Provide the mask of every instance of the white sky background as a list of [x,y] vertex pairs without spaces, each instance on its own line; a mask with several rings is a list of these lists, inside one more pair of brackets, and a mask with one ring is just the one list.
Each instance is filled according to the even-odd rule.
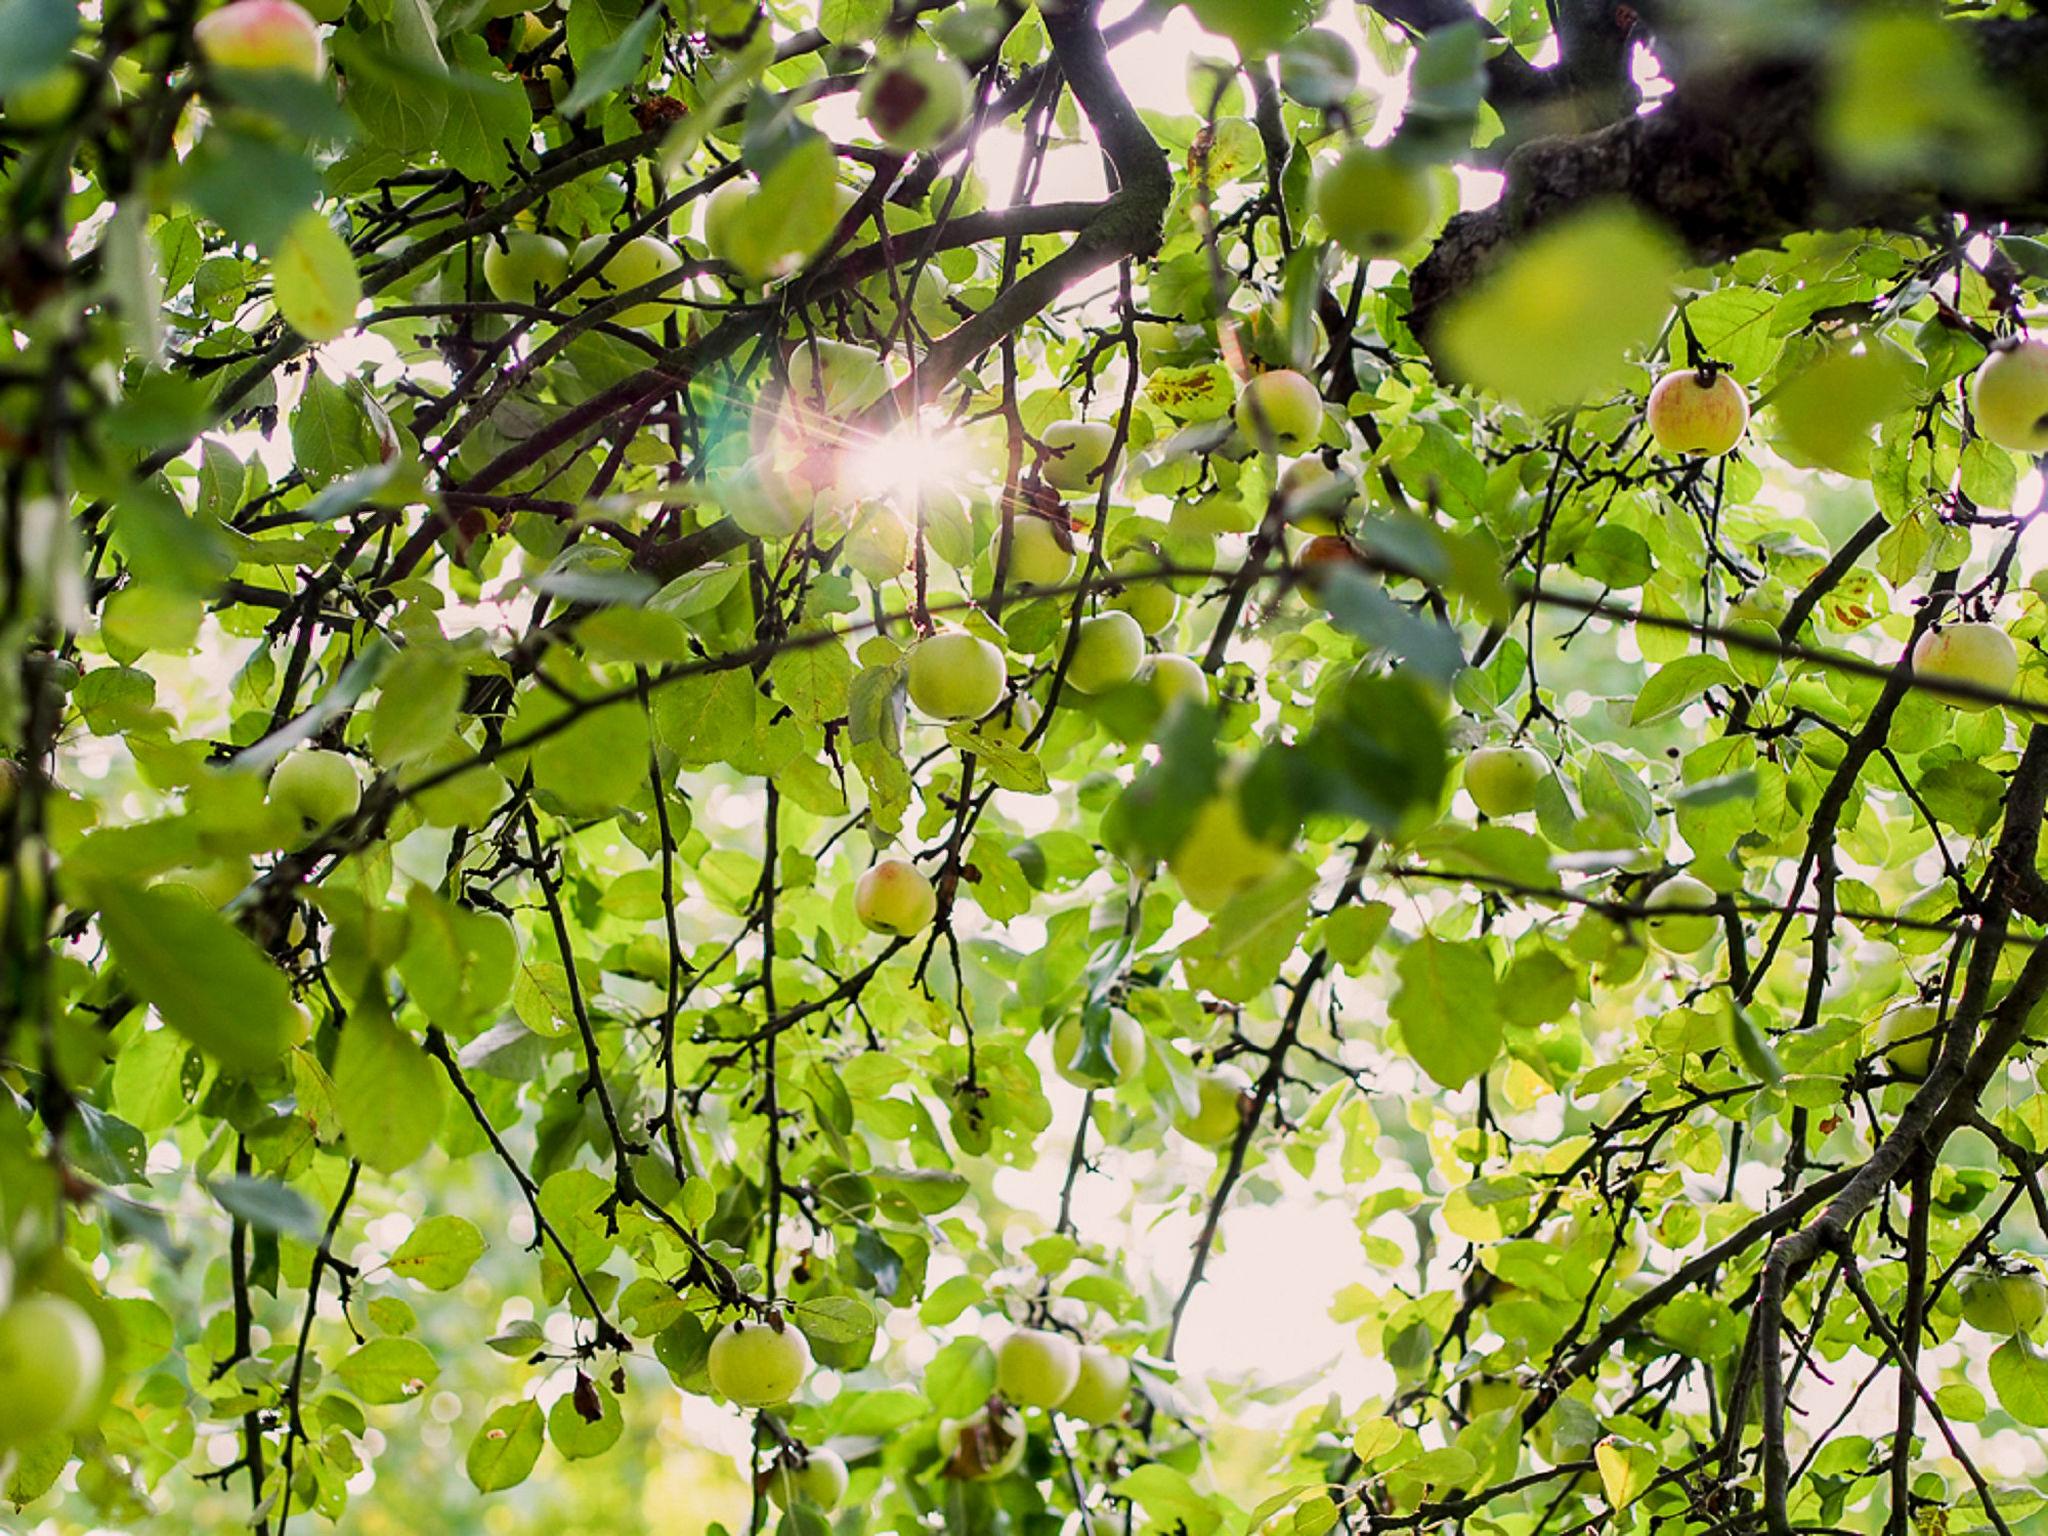
[[[1245,1204],[1242,1187],[1181,1334],[1180,1364],[1196,1376],[1315,1382],[1305,1397],[1339,1393],[1350,1410],[1389,1389],[1386,1367],[1359,1351],[1351,1328],[1329,1319],[1331,1297],[1347,1283],[1383,1289],[1392,1277],[1367,1268],[1351,1213],[1360,1191],[1340,1187],[1331,1155],[1313,1179],[1302,1180],[1273,1156],[1257,1172],[1286,1191],[1277,1205]],[[1111,1153],[1099,1173],[1081,1178],[1073,1204],[1078,1227],[1087,1237],[1129,1228],[1143,1235],[1127,1255],[1134,1284],[1153,1272],[1173,1291],[1184,1273],[1200,1219],[1179,1206],[1172,1215],[1128,1208],[1131,1185]],[[1117,51],[1117,72],[1138,106],[1166,113],[1189,113],[1188,65],[1195,54],[1223,55],[1229,47],[1201,31],[1184,10],[1175,10],[1163,26]],[[1039,1056],[1057,1110],[1036,1170],[1002,1172],[996,1186],[1003,1198],[1051,1225],[1082,1095],[1053,1077],[1041,1043]],[[1055,149],[1048,159],[1040,195],[1045,200],[1096,198],[1106,191],[1100,157],[1091,146]],[[703,1399],[682,1398],[679,1427],[690,1442],[743,1458],[748,1443],[742,1418]],[[1357,6],[1334,4],[1324,24],[1352,38],[1382,107],[1376,137],[1399,116],[1403,82],[1378,77],[1359,33]],[[976,161],[993,203],[1006,200],[1022,142],[1012,130],[999,128],[985,135]],[[338,377],[373,360],[389,368],[396,357],[383,341],[365,336],[321,349],[321,365]],[[289,438],[281,430],[271,442],[249,432],[225,435],[236,452],[262,455],[274,472],[290,464]],[[1213,1177],[1214,1155],[1175,1141],[1173,1150],[1189,1187],[1203,1189]],[[819,127],[844,138],[855,134],[853,99],[842,96],[821,103],[815,114]],[[1482,206],[1498,195],[1499,178],[1488,171],[1460,172],[1463,205]],[[1992,1463],[2039,1459],[2041,1450],[2010,1434],[1993,1447]],[[1823,1388],[1809,1376],[1800,1394],[1812,1425],[1833,1418]],[[1889,1387],[1867,1394],[1869,1426],[1852,1420],[1850,1429],[1882,1426],[1889,1409]],[[1395,1216],[1374,1229],[1414,1253],[1413,1228]],[[1771,1171],[1752,1167],[1741,1178],[1745,1196],[1762,1200],[1772,1180]],[[2027,569],[2048,553],[2048,526],[2022,551]],[[195,676],[232,663],[217,653],[188,664]],[[1137,0],[1109,0],[1111,20],[1133,9]],[[404,1236],[395,1229],[374,1239],[386,1252]],[[906,1312],[892,1335],[915,1332],[914,1312]],[[541,1390],[550,1399],[569,1386],[566,1376]],[[1255,1410],[1252,1418],[1284,1418],[1291,1410]],[[1836,1378],[1846,1384],[1859,1374],[1844,1368]],[[2031,505],[2032,487],[2023,485],[2021,505]],[[1451,1283],[1441,1271],[1431,1283]]]

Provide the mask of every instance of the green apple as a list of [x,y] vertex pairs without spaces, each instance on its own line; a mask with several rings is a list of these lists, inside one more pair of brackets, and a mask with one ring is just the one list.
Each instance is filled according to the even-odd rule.
[[1917,1081],[1927,1077],[1938,1041],[1939,1009],[1929,1004],[1911,1004],[1892,1011],[1879,1020],[1876,1032],[1875,1047],[1882,1052],[1891,1071],[1900,1078]]
[[1014,1407],[1004,1406],[999,1413],[988,1412],[971,1419],[942,1419],[938,1429],[938,1446],[947,1463],[947,1476],[972,1482],[999,1479],[1020,1467],[1028,1444],[1026,1427],[1021,1413]]
[[1094,496],[1100,489],[1100,475],[1115,441],[1115,429],[1107,423],[1064,420],[1051,423],[1039,437],[1048,454],[1039,471],[1045,482],[1069,496]]
[[1125,1412],[1130,1393],[1131,1367],[1128,1359],[1103,1346],[1090,1344],[1082,1347],[1076,1385],[1058,1406],[1061,1413],[1091,1425],[1101,1425],[1120,1419]]
[[1326,28],[1312,27],[1287,40],[1279,52],[1280,87],[1292,99],[1309,108],[1326,109],[1343,104],[1356,88],[1359,66],[1358,56],[1348,41],[1339,34]]
[[1322,0],[1185,0],[1189,10],[1203,29],[1232,41],[1247,59],[1261,59],[1277,51],[1310,26],[1322,10]]
[[1646,408],[1647,423],[1654,440],[1665,453],[1713,458],[1730,452],[1740,440],[1748,424],[1749,403],[1741,387],[1727,371],[1684,368],[1665,373],[1652,388]]
[[1222,1064],[1198,1073],[1196,1081],[1198,1104],[1192,1112],[1182,1106],[1176,1109],[1174,1128],[1187,1139],[1206,1147],[1222,1147],[1232,1142],[1242,1127],[1247,1100],[1252,1085],[1244,1073],[1232,1065]]
[[1260,447],[1269,445],[1284,453],[1302,453],[1314,445],[1323,430],[1323,402],[1317,386],[1304,375],[1292,369],[1278,369],[1254,376],[1243,386],[1235,403],[1234,420],[1247,442]]
[[1146,657],[1145,632],[1128,612],[1113,609],[1081,620],[1076,644],[1066,675],[1067,684],[1086,695],[1103,694],[1134,680]]
[[1207,673],[1192,658],[1174,653],[1162,653],[1147,660],[1139,679],[1149,684],[1168,710],[1184,700],[1203,705],[1210,703],[1210,681]]
[[99,1396],[105,1353],[99,1333],[87,1313],[70,1299],[54,1294],[32,1294],[16,1300],[0,1316],[0,1450],[79,1426]]
[[801,1461],[792,1464],[789,1451],[777,1462],[768,1482],[768,1495],[777,1507],[786,1510],[799,1498],[827,1512],[836,1508],[846,1493],[850,1478],[845,1460],[827,1447],[809,1447],[802,1455]]
[[892,858],[879,861],[861,875],[855,886],[854,905],[859,922],[873,931],[902,937],[922,930],[932,922],[938,905],[935,891],[929,879],[908,860]]
[[78,55],[11,90],[0,101],[7,124],[16,128],[44,128],[53,126],[70,117],[84,96],[86,81]]
[[2048,1314],[2048,1287],[2039,1275],[2029,1271],[2007,1273],[1987,1268],[1975,1272],[1962,1286],[1959,1294],[1964,1321],[1986,1333],[2011,1336],[2029,1334]]
[[1074,1341],[1056,1333],[1035,1329],[1018,1329],[1005,1338],[996,1350],[998,1391],[1011,1403],[1024,1407],[1055,1409],[1077,1386],[1080,1368],[1080,1349]]
[[1533,808],[1536,791],[1550,770],[1549,762],[1536,750],[1526,746],[1481,748],[1467,756],[1463,783],[1479,812],[1494,819],[1521,814]]
[[813,1358],[807,1339],[795,1326],[735,1320],[720,1331],[711,1342],[707,1366],[712,1385],[721,1396],[744,1407],[769,1407],[786,1403],[813,1370]]
[[[2012,641],[2000,627],[1985,623],[1966,622],[1947,625],[1922,634],[1912,652],[1912,671],[1933,682],[1956,681],[2000,693],[2010,693],[2018,675],[2018,656]],[[1945,693],[1937,686],[1934,690],[1959,711],[1974,713],[1993,707],[1989,700]]]
[[858,344],[820,338],[801,340],[793,345],[787,361],[789,397],[800,409],[836,419],[854,415],[877,403],[894,383],[888,364],[878,351]]
[[1717,893],[1696,878],[1683,874],[1671,877],[1655,888],[1642,904],[1656,915],[1648,917],[1646,927],[1650,942],[1669,955],[1690,955],[1707,945],[1722,928],[1719,914],[1707,910],[1720,899]]
[[1978,433],[2000,447],[2032,455],[2048,451],[2048,342],[2029,339],[2009,341],[1998,346],[1979,368],[1972,383],[1972,413]]
[[361,802],[361,783],[352,760],[339,752],[304,747],[287,755],[273,770],[267,793],[271,802],[295,816],[304,828],[324,828],[355,813]]
[[920,640],[910,653],[907,671],[908,696],[915,707],[927,717],[942,721],[976,721],[989,713],[1001,699],[1007,682],[1004,655],[993,643],[964,631],[946,630]]
[[[684,258],[665,240],[650,234],[630,239],[613,252],[577,296],[584,306],[594,305],[616,295],[629,292],[681,269]],[[611,323],[624,327],[644,329],[659,325],[674,309],[665,297],[631,305],[609,317]],[[610,234],[591,235],[577,246],[570,263],[578,272],[600,257],[616,237]],[[673,286],[664,293],[673,294]]]
[[1403,163],[1389,151],[1355,144],[1320,172],[1313,188],[1313,209],[1334,240],[1351,254],[1370,259],[1390,257],[1416,243],[1436,218],[1436,198],[1426,170]]
[[1157,553],[1148,547],[1135,554],[1128,552],[1119,558],[1115,570],[1121,581],[1120,588],[1107,598],[1108,607],[1129,613],[1148,637],[1159,635],[1172,624],[1179,611],[1180,599],[1171,580],[1157,574],[1162,563]]
[[972,82],[960,65],[938,55],[911,53],[871,65],[863,80],[859,101],[861,114],[881,142],[902,154],[918,154],[935,149],[951,137],[966,120],[972,100]]
[[225,69],[290,71],[320,80],[325,68],[324,45],[315,19],[293,0],[234,0],[194,23],[193,33],[198,52],[210,66]]
[[1310,534],[1326,535],[1340,533],[1344,520],[1359,506],[1360,486],[1354,475],[1333,468],[1318,457],[1312,456],[1295,460],[1282,473],[1277,484],[1281,494],[1283,516],[1290,525]]
[[1067,532],[1048,519],[1034,515],[1019,515],[1013,519],[1007,576],[1008,585],[1024,587],[1058,587],[1070,579],[1074,571],[1075,557]]
[[891,507],[873,504],[859,514],[841,551],[848,565],[873,582],[880,583],[901,575],[908,565],[910,534],[909,526]]
[[1187,901],[1199,911],[1211,914],[1225,905],[1233,896],[1269,875],[1283,861],[1283,850],[1254,837],[1245,826],[1234,787],[1225,786],[1202,807],[1167,862]]
[[515,230],[486,242],[482,264],[484,281],[494,296],[505,303],[534,304],[542,294],[559,286],[569,273],[569,248],[553,237],[531,231]]
[[1069,1014],[1054,1030],[1051,1048],[1055,1073],[1066,1081],[1080,1088],[1103,1088],[1127,1081],[1144,1063],[1147,1042],[1145,1031],[1135,1018],[1120,1008],[1110,1012],[1109,1053],[1115,1076],[1107,1080],[1086,1076],[1075,1065],[1083,1047],[1083,1022],[1079,1013]]

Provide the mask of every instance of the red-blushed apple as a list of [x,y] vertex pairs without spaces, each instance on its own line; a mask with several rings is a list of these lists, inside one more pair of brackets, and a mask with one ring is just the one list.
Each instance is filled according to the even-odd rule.
[[1323,430],[1322,396],[1314,382],[1296,370],[1278,369],[1253,376],[1241,389],[1234,408],[1235,423],[1247,442],[1260,449],[1270,446],[1283,453],[1298,454],[1313,446]]
[[1361,146],[1351,147],[1321,171],[1314,184],[1313,209],[1334,240],[1353,255],[1372,259],[1390,257],[1414,244],[1428,229],[1436,217],[1436,198],[1425,169],[1403,163],[1391,150]]
[[1111,610],[1083,619],[1065,681],[1080,693],[1097,696],[1130,682],[1135,678],[1146,657],[1145,636],[1137,621],[1126,611]]
[[2030,338],[2001,343],[1980,366],[1972,382],[1972,414],[1977,432],[1997,446],[2028,454],[2048,452],[2048,343]]
[[1690,955],[1707,945],[1722,927],[1720,916],[1709,909],[1719,900],[1719,895],[1699,879],[1682,873],[1666,880],[1648,894],[1642,905],[1652,913],[1645,923],[1650,942],[1669,955]]
[[1482,748],[1470,754],[1465,763],[1464,787],[1478,809],[1491,819],[1521,814],[1533,808],[1536,790],[1549,771],[1549,762],[1536,750],[1526,746]]
[[907,674],[909,700],[923,715],[938,721],[973,721],[987,715],[1001,699],[1006,685],[1006,666],[1002,651],[990,642],[964,631],[946,630],[920,640],[910,653]]
[[1128,1359],[1101,1345],[1090,1344],[1082,1347],[1080,1354],[1080,1369],[1075,1387],[1059,1405],[1059,1413],[1091,1425],[1107,1424],[1121,1418],[1127,1407],[1130,1391],[1131,1367]]
[[892,858],[879,861],[858,877],[853,901],[857,918],[872,931],[904,937],[928,927],[936,914],[937,896],[929,879],[908,860]]
[[1648,426],[1659,447],[1667,453],[1706,457],[1720,456],[1732,450],[1740,440],[1749,420],[1748,400],[1740,386],[1727,371],[1684,368],[1665,373],[1651,389],[1646,412]]
[[1051,423],[1039,438],[1047,453],[1040,472],[1045,482],[1071,497],[1096,495],[1100,488],[1100,475],[1115,441],[1115,428],[1105,423],[1065,420]]
[[1990,700],[1945,691],[1938,686],[1943,682],[1960,682],[1997,693],[2010,693],[2018,675],[2018,657],[2013,643],[2004,630],[1990,623],[1965,622],[1947,625],[1924,633],[1913,647],[1912,670],[1933,685],[1933,690],[1960,712],[1976,713],[1992,707]]
[[325,60],[324,45],[314,18],[293,0],[236,0],[197,20],[192,31],[200,54],[214,68],[295,72],[317,80],[324,74]]
[[569,250],[560,240],[533,231],[515,230],[485,242],[482,267],[485,283],[494,296],[506,303],[534,304],[541,294],[553,289],[569,274]]
[[965,121],[972,99],[972,82],[958,64],[937,55],[912,53],[871,65],[863,80],[859,101],[861,114],[881,142],[902,154],[916,154],[935,149],[954,134]]
[[1104,1088],[1124,1082],[1144,1064],[1147,1043],[1144,1028],[1127,1012],[1117,1009],[1110,1012],[1108,1047],[1114,1075],[1110,1077],[1090,1077],[1074,1065],[1081,1054],[1085,1027],[1079,1013],[1069,1014],[1056,1028],[1052,1037],[1051,1050],[1055,1072],[1065,1081],[1082,1088]]
[[1246,1097],[1251,1089],[1250,1081],[1240,1069],[1226,1062],[1197,1073],[1196,1084],[1198,1103],[1193,1111],[1178,1106],[1173,1127],[1189,1140],[1206,1147],[1223,1147],[1234,1139],[1243,1125]]
[[1075,556],[1067,533],[1048,519],[1033,515],[1019,515],[1013,519],[1007,576],[1008,585],[1015,587],[1057,587],[1069,580],[1074,572]]
[[1080,1348],[1073,1340],[1048,1330],[1019,1329],[1007,1336],[997,1348],[997,1388],[1006,1400],[1021,1407],[1053,1409],[1075,1389],[1080,1371]]
[[[665,240],[653,235],[640,235],[624,243],[606,259],[596,275],[584,284],[576,297],[583,306],[595,305],[619,294],[630,292],[678,270],[684,262],[680,254]],[[655,326],[675,310],[667,298],[673,287],[662,296],[628,306],[609,317],[611,323],[628,328],[643,329]],[[579,271],[598,258],[616,238],[610,234],[596,234],[579,243],[571,259],[571,269]]]
[[736,1321],[727,1325],[712,1340],[706,1366],[714,1389],[725,1398],[744,1407],[773,1407],[787,1402],[812,1371],[813,1359],[807,1338],[793,1325],[785,1323],[779,1328],[765,1321]]

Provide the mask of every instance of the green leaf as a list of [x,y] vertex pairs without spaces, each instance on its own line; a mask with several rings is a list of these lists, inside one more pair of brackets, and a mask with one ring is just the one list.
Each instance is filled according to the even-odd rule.
[[231,1071],[248,1073],[272,1064],[283,1053],[298,1028],[288,986],[259,949],[216,912],[176,889],[136,890],[104,882],[91,893],[100,913],[100,925],[128,986],[176,1030]]
[[465,1459],[465,1469],[473,1485],[481,1492],[490,1493],[516,1486],[529,1477],[544,1445],[545,1423],[540,1405],[530,1399],[496,1408],[481,1425],[471,1443]]
[[2018,1423],[2035,1428],[2048,1428],[2048,1360],[2037,1354],[2025,1337],[2014,1337],[1998,1348],[1989,1361],[1990,1383],[2001,1407]]
[[590,106],[636,79],[651,43],[663,23],[664,13],[660,5],[649,5],[616,39],[580,60],[575,85],[557,109],[564,118],[577,118]]
[[1653,723],[1676,713],[1712,686],[1733,686],[1738,680],[1728,662],[1716,655],[1694,654],[1681,657],[1657,669],[1639,691],[1630,712],[1630,724],[1638,726]]
[[50,71],[64,64],[80,28],[80,9],[74,0],[0,0],[0,96],[37,82]]
[[485,1250],[485,1240],[474,1224],[459,1216],[444,1215],[431,1218],[415,1227],[390,1260],[390,1272],[417,1281],[434,1291],[448,1291],[459,1285]]
[[1404,950],[1396,968],[1400,986],[1389,1008],[1390,1016],[1401,1025],[1403,1046],[1431,1078],[1446,1088],[1459,1089],[1486,1071],[1500,1055],[1504,1030],[1497,1004],[1495,969],[1486,945],[1475,941],[1445,941],[1426,934]]
[[416,1399],[439,1378],[439,1366],[431,1352],[415,1339],[399,1337],[374,1339],[353,1351],[334,1372],[343,1386],[369,1404],[397,1404]]
[[231,1176],[211,1181],[207,1187],[225,1210],[259,1231],[292,1237],[311,1246],[319,1244],[324,1222],[310,1201],[289,1186],[272,1180],[251,1177]]
[[524,85],[497,65],[483,36],[472,33],[454,38],[452,48],[458,68],[450,75],[446,93],[447,113],[439,144],[442,157],[461,173],[485,184],[502,183],[518,166],[508,147],[527,146],[532,136],[532,109]]
[[411,1036],[398,1028],[382,1011],[371,1007],[351,1014],[342,1027],[333,1073],[337,1108],[352,1153],[368,1166],[382,1173],[398,1173],[425,1153],[439,1131],[443,1109],[444,1088],[440,1070]]
[[352,252],[322,214],[310,210],[292,223],[273,258],[274,295],[281,315],[304,339],[317,344],[335,339],[350,329],[363,295]]

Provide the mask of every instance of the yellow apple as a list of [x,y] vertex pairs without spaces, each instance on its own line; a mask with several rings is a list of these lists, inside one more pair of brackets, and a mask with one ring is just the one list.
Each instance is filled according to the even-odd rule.
[[79,1426],[98,1397],[105,1355],[99,1332],[86,1312],[67,1297],[38,1293],[17,1299],[0,1314],[0,1451]]
[[1484,747],[1467,756],[1463,785],[1482,815],[1497,819],[1526,812],[1533,807],[1536,791],[1549,771],[1549,762],[1532,747]]
[[315,19],[293,0],[235,0],[195,22],[193,32],[200,55],[215,68],[250,70],[280,70],[298,73],[317,80],[325,70],[324,46]]
[[1013,519],[1007,578],[1012,587],[1057,587],[1069,580],[1074,572],[1075,558],[1067,532],[1046,518],[1033,515],[1019,515]]
[[1388,150],[1358,145],[1348,149],[1318,174],[1313,193],[1314,211],[1334,240],[1352,254],[1370,259],[1390,257],[1415,243],[1428,229],[1436,217],[1436,197],[1425,170],[1401,162]]
[[1992,443],[2016,452],[2039,454],[2048,450],[2048,343],[2032,339],[2007,342],[1996,348],[1979,368],[1972,385],[1972,412],[1977,431]]
[[1723,456],[1738,444],[1748,423],[1749,405],[1743,390],[1728,372],[1683,368],[1666,373],[1651,390],[1646,412],[1648,426],[1659,447],[1667,453],[1707,457]]
[[1256,375],[1244,384],[1235,405],[1234,418],[1246,441],[1257,447],[1271,446],[1284,453],[1301,453],[1312,447],[1321,434],[1323,423],[1322,397],[1316,385],[1304,375],[1292,369],[1279,369]]
[[993,643],[961,630],[940,631],[920,641],[910,653],[907,675],[908,694],[913,705],[926,716],[939,721],[973,721],[987,715],[1002,698],[1007,679],[1004,655]]
[[1913,647],[1912,671],[1936,684],[1935,691],[1959,711],[1976,713],[1992,707],[1991,701],[1943,692],[1937,685],[1942,681],[1962,682],[1999,693],[2010,693],[2018,675],[2018,657],[2012,641],[2000,627],[1985,623],[1966,622],[1947,625],[1924,633]]
[[713,1388],[724,1398],[745,1407],[773,1407],[787,1402],[812,1371],[813,1357],[807,1340],[797,1328],[786,1323],[779,1327],[763,1322],[734,1321],[718,1332],[710,1346],[707,1367]]
[[856,883],[854,901],[856,915],[863,925],[876,932],[904,936],[920,931],[929,925],[936,914],[937,896],[929,879],[908,860],[892,858],[881,860],[862,874]]

